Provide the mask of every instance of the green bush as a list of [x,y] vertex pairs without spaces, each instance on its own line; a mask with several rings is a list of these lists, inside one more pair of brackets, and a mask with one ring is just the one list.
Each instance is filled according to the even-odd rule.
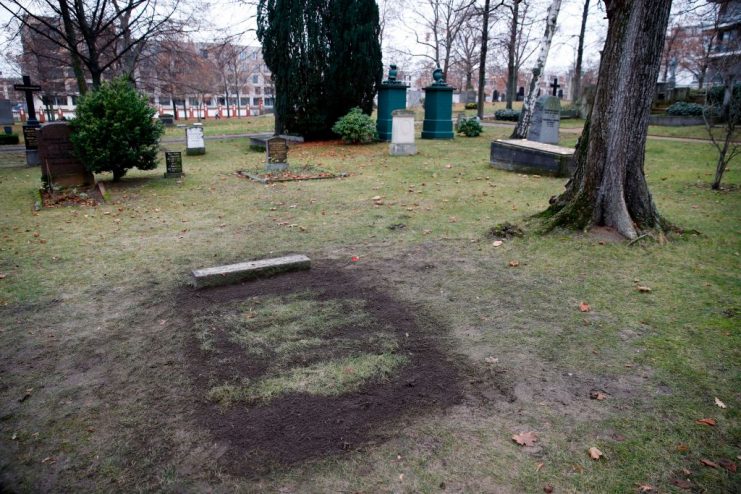
[[148,170],[156,168],[159,139],[164,130],[161,123],[153,119],[156,111],[149,106],[147,97],[137,92],[133,86],[125,79],[121,78],[103,84],[100,88],[81,97],[76,110],[77,117],[71,121],[72,134],[71,139],[75,152],[87,169],[93,172],[112,172],[114,181],[120,180],[130,168]]
[[465,109],[478,109],[478,104],[475,102],[470,102],[465,104]]
[[515,110],[507,109],[500,109],[495,112],[495,120],[514,121],[514,122],[518,121],[520,112]]
[[704,106],[696,103],[676,102],[670,106],[666,109],[666,113],[673,116],[702,116],[703,112]]
[[375,122],[370,116],[362,112],[361,108],[355,107],[347,114],[338,120],[332,128],[332,131],[340,136],[344,142],[355,144],[361,144],[370,143],[377,139]]
[[19,144],[19,136],[16,134],[6,134],[2,133],[1,135],[0,133],[0,145],[12,145]]
[[475,137],[480,135],[483,130],[481,125],[477,118],[462,118],[456,125],[456,131],[469,137]]
[[[718,106],[722,105],[725,93],[725,87],[721,85],[719,86],[713,86],[707,90],[707,101],[709,105],[714,106]],[[732,95],[733,99],[737,100],[741,99],[741,83],[734,86]]]

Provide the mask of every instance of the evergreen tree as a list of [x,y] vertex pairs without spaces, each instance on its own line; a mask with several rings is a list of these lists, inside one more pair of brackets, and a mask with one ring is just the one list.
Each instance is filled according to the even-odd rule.
[[271,71],[275,90],[275,133],[298,133],[309,139],[330,138],[332,125],[353,107],[359,107],[370,115],[377,84],[381,81],[382,71],[379,32],[378,9],[374,0],[260,0],[258,8],[258,39],[262,42],[264,59]]

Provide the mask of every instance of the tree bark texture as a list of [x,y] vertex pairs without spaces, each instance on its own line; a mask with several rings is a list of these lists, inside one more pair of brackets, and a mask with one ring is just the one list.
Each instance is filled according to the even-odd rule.
[[485,0],[482,16],[482,30],[480,56],[478,80],[478,90],[477,99],[478,103],[477,108],[477,114],[480,119],[483,119],[484,115],[485,97],[485,80],[487,53],[489,39],[488,38],[490,10],[490,0]]
[[535,66],[532,70],[532,77],[529,86],[529,91],[523,102],[523,108],[516,126],[511,137],[513,138],[526,139],[531,120],[537,93],[538,86],[543,75],[545,65],[556,28],[557,20],[561,5],[561,0],[553,0],[547,11],[545,32],[541,42],[541,49]]
[[578,41],[577,56],[574,77],[574,82],[572,96],[572,100],[578,108],[580,104],[581,83],[582,69],[584,42],[586,26],[588,17],[590,0],[585,0],[582,15],[580,33]]
[[508,67],[507,78],[506,101],[506,109],[512,109],[512,105],[517,89],[517,78],[515,58],[516,58],[516,50],[519,15],[519,4],[521,0],[513,0],[512,11],[512,17],[509,43],[508,44]]
[[554,214],[549,223],[550,227],[561,225],[582,228],[597,225],[612,227],[625,237],[635,239],[639,230],[661,228],[665,226],[653,202],[644,174],[645,147],[651,103],[659,70],[671,4],[671,0],[607,0],[608,31],[600,67],[594,106],[577,146],[575,157],[577,167],[563,194],[554,200],[549,211]]

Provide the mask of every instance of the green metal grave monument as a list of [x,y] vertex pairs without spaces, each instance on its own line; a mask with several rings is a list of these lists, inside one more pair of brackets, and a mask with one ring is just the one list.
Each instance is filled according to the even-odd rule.
[[433,83],[424,89],[425,93],[425,114],[421,139],[454,139],[452,116],[452,95],[455,88],[448,85],[443,79],[443,71],[438,67],[433,72]]
[[391,64],[387,81],[382,82],[378,90],[378,95],[377,130],[380,141],[390,141],[392,136],[392,111],[399,109],[406,109],[406,91],[408,87],[396,79],[397,75],[397,65]]

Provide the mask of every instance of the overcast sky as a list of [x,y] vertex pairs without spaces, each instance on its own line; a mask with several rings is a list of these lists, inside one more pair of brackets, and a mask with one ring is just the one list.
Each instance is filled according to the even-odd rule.
[[[546,69],[548,71],[566,71],[574,65],[576,41],[580,29],[581,17],[584,0],[563,0],[562,8],[559,16],[557,32],[553,42]],[[214,0],[208,12],[207,17],[214,27],[214,31],[201,31],[198,37],[204,41],[227,32],[236,33],[243,33],[243,43],[258,44],[254,35],[254,9],[236,0]],[[597,0],[591,0],[588,30],[585,42],[585,65],[591,62],[596,63],[606,27],[601,3]],[[394,45],[403,46],[414,46],[414,40],[397,24],[389,29],[389,39],[383,48]],[[540,21],[534,25],[532,32],[535,39],[541,38],[545,25],[545,9],[551,0],[533,0]],[[12,51],[20,50],[17,41],[9,41],[8,33],[0,33],[0,46],[10,47]],[[4,62],[0,67],[4,75],[19,76],[13,68]],[[403,24],[409,24],[413,16],[411,12],[404,14]],[[3,10],[0,14],[0,21],[7,22],[9,15]],[[534,62],[534,55],[529,62]],[[492,29],[497,30],[496,24]]]

